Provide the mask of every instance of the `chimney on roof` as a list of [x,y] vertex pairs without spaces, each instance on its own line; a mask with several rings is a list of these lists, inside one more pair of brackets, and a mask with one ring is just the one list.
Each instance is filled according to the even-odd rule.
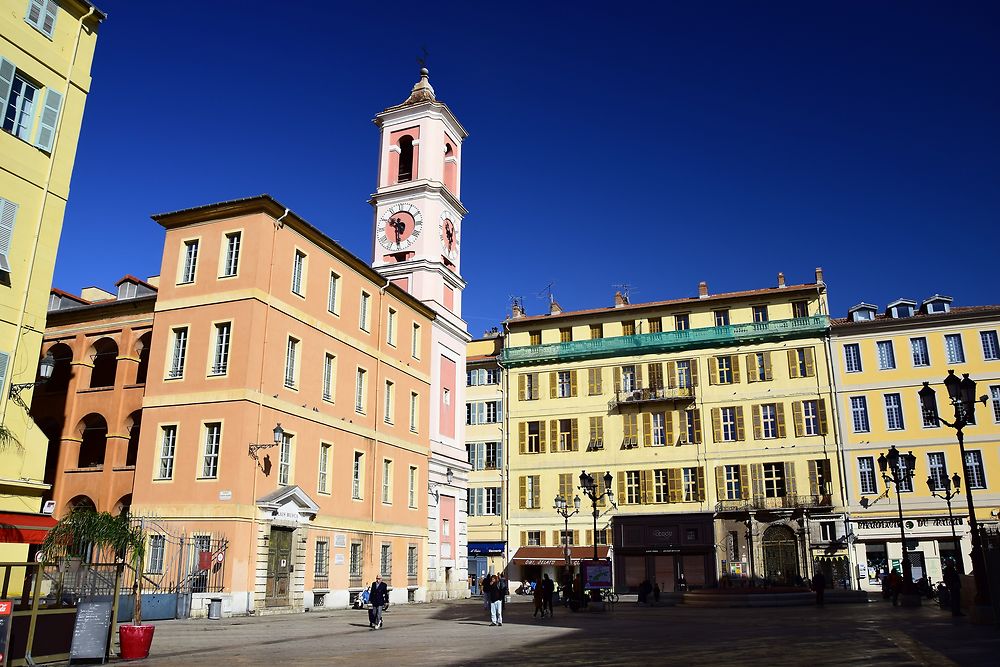
[[521,299],[515,298],[512,303],[512,319],[519,319],[525,317],[525,312],[520,300]]
[[784,272],[779,272],[777,278],[777,287],[782,288],[786,287]]
[[705,298],[709,296],[708,286],[706,281],[700,281],[698,288],[698,294],[699,298]]
[[624,295],[621,291],[616,291],[615,296],[615,301],[614,306],[617,308],[627,305],[629,305],[629,301],[628,296]]
[[815,283],[818,285],[824,284],[823,271],[821,267],[816,267],[815,272]]
[[550,294],[550,302],[549,315],[556,315],[562,313],[562,308],[554,298],[554,296]]

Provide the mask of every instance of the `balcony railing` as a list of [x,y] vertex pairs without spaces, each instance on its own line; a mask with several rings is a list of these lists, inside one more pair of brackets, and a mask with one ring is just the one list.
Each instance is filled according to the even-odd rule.
[[829,317],[824,314],[807,317],[666,332],[661,332],[578,341],[505,348],[502,355],[503,363],[512,366],[618,356],[624,354],[643,354],[673,352],[710,347],[741,345],[754,342],[771,341],[822,335],[829,327]]
[[786,510],[833,507],[832,496],[828,493],[818,495],[788,495],[776,497],[754,496],[744,499],[719,501],[716,506],[716,512],[736,512],[756,510]]
[[688,403],[694,400],[694,387],[681,387],[679,388],[639,388],[626,391],[616,391],[615,396],[608,404],[609,410],[614,410],[623,405],[635,405],[656,402],[678,401]]

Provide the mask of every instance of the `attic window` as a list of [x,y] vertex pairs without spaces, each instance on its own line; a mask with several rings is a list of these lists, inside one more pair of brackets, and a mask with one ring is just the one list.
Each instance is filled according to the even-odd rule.
[[119,285],[118,292],[118,300],[135,298],[137,294],[137,284],[132,282],[124,282]]
[[894,318],[905,318],[913,316],[913,309],[911,305],[902,305],[894,306],[891,310],[891,316]]
[[933,301],[928,304],[928,312],[933,313],[945,313],[949,311],[948,303],[944,301]]
[[48,311],[59,310],[61,305],[61,298],[56,294],[50,294],[48,305]]

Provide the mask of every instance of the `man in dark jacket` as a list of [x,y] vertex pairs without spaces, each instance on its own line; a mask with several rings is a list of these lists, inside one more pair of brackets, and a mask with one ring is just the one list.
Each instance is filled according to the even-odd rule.
[[387,586],[382,580],[381,575],[377,575],[375,582],[372,583],[369,593],[369,601],[371,605],[369,612],[370,627],[375,630],[382,628],[382,616],[383,608],[388,602],[388,597]]
[[961,610],[961,580],[957,570],[953,564],[949,564],[943,571],[943,580],[947,589],[949,594],[951,611],[953,616],[960,616],[964,615]]
[[550,618],[553,616],[553,596],[555,587],[554,582],[547,573],[545,573],[542,580],[539,585],[541,587],[543,599],[543,618],[545,615],[545,611],[547,610]]
[[817,569],[811,581],[815,594],[816,606],[824,606],[824,595],[827,584],[825,576],[821,571]]

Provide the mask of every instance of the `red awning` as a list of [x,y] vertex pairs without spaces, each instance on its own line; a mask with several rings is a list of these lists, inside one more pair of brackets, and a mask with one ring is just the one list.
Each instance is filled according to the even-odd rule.
[[[519,548],[513,557],[512,562],[519,565],[559,565],[565,563],[564,546],[525,546]],[[570,557],[573,562],[578,562],[582,560],[589,560],[593,558],[593,546],[575,546],[570,548]],[[606,559],[609,554],[609,546],[597,546],[598,559]]]
[[6,512],[0,512],[0,543],[42,544],[48,531],[56,525],[56,520],[49,515]]

